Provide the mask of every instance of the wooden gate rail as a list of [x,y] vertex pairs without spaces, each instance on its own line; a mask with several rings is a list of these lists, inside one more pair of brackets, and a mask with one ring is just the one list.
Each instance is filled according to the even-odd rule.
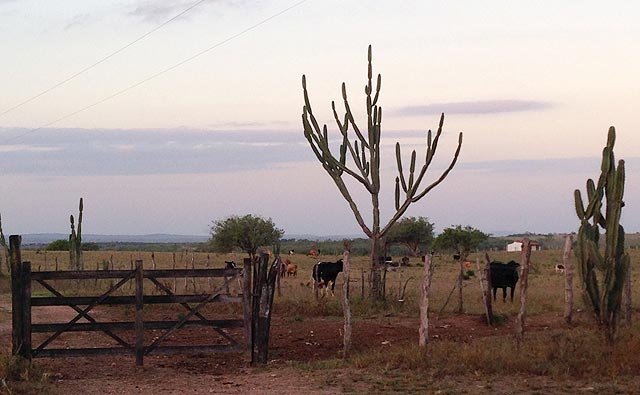
[[[28,359],[40,357],[135,354],[137,365],[143,365],[143,356],[152,353],[174,354],[179,353],[234,352],[245,351],[249,345],[252,333],[250,296],[246,291],[251,289],[251,261],[245,260],[243,269],[201,269],[145,270],[141,260],[137,260],[135,270],[57,271],[31,272],[31,262],[13,263],[12,282],[13,309],[13,352]],[[118,343],[121,347],[106,347],[65,349],[46,347],[64,332],[85,332],[101,331]],[[120,279],[117,283],[99,296],[65,296],[50,284],[48,280],[84,280],[88,279]],[[189,326],[210,327],[230,344],[190,345],[160,345],[166,338],[177,330]],[[183,295],[175,293],[157,279],[177,277],[203,278],[224,277],[224,283],[209,293]],[[67,323],[31,323],[31,306],[70,306],[78,314]],[[178,321],[143,321],[143,308],[144,304],[162,304],[175,303],[184,307],[188,313]],[[135,321],[99,322],[89,314],[96,305],[135,305]],[[242,303],[244,313],[241,319],[207,319],[200,311],[207,303]],[[221,294],[231,281],[238,278],[244,278],[241,298]],[[129,281],[135,282],[135,296],[117,296],[112,294]],[[31,281],[35,281],[54,296],[48,297],[32,297],[31,292]],[[165,295],[143,295],[143,279],[148,280]],[[165,330],[162,334],[146,346],[143,341],[144,330]],[[239,342],[222,329],[244,328],[245,342]],[[54,333],[36,347],[32,349],[32,333]],[[133,345],[119,337],[113,331],[131,331],[136,334]],[[77,322],[84,318],[89,322]],[[19,255],[15,261],[20,262]]]

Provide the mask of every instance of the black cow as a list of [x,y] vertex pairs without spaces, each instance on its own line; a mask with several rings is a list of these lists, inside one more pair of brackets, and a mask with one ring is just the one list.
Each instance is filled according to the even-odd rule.
[[235,261],[225,261],[225,269],[236,269],[237,267],[237,263],[236,265]]
[[312,276],[317,287],[321,288],[325,287],[327,290],[329,286],[329,282],[331,282],[331,291],[333,295],[336,279],[338,274],[343,271],[343,260],[339,259],[338,261],[334,262],[319,262],[314,265],[313,268]]
[[518,269],[520,265],[516,262],[512,260],[505,264],[505,263],[494,261],[490,263],[490,270],[491,286],[493,290],[493,299],[496,300],[496,293],[498,288],[502,288],[503,292],[503,302],[506,302],[506,287],[510,288],[511,301],[513,302],[515,287],[519,278]]

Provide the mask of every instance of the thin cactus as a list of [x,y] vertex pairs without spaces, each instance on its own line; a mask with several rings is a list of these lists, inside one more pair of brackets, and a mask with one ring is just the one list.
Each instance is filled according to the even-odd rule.
[[79,207],[79,213],[78,218],[77,231],[74,223],[74,219],[73,215],[70,215],[70,220],[71,232],[69,238],[70,266],[75,270],[83,270],[82,247],[82,226],[83,204],[83,198],[80,198]]
[[[587,198],[585,207],[580,190],[574,192],[576,212],[581,223],[577,238],[576,256],[579,264],[580,273],[583,284],[583,295],[586,304],[592,307],[596,319],[605,331],[607,340],[612,343],[616,336],[626,274],[630,267],[630,257],[624,250],[625,231],[620,222],[621,212],[624,205],[625,160],[619,160],[616,168],[614,156],[615,128],[609,127],[607,145],[603,148],[601,170],[597,185],[591,178],[586,182]],[[604,253],[600,247],[600,228],[604,229]]]
[[[378,104],[382,76],[378,74],[374,87],[372,79],[372,53],[370,45],[368,51],[368,76],[365,88],[367,117],[367,130],[363,133],[356,124],[348,100],[345,82],[342,86],[342,95],[345,113],[342,119],[337,113],[335,102],[331,103],[334,118],[342,136],[342,140],[337,157],[331,151],[326,125],[320,126],[312,111],[307,89],[306,78],[303,74],[302,82],[304,101],[302,120],[305,136],[313,152],[324,168],[334,181],[340,192],[349,205],[358,223],[364,232],[371,240],[371,269],[372,274],[371,293],[376,297],[381,298],[382,290],[378,261],[378,249],[380,240],[406,211],[411,204],[418,201],[445,179],[454,166],[458,158],[462,143],[462,133],[459,134],[458,144],[452,160],[440,177],[424,188],[420,185],[436,153],[444,121],[444,113],[440,118],[439,127],[433,139],[431,130],[427,133],[427,140],[424,164],[416,169],[416,150],[412,152],[408,175],[405,175],[402,162],[402,155],[399,143],[396,143],[396,158],[398,174],[395,180],[395,212],[383,227],[380,221],[379,196],[381,187],[380,180],[380,145],[382,114],[382,108]],[[354,200],[343,178],[345,173],[360,183],[370,193],[372,200],[372,226],[367,225]],[[349,137],[350,126],[356,135],[352,142]],[[347,156],[353,163],[352,167],[347,164]]]
[[[11,267],[9,257],[9,248],[6,242],[5,236],[4,236],[2,228],[2,224],[1,215],[0,216],[0,247],[2,247],[4,254],[4,259],[6,263],[7,270],[7,274],[11,272]],[[0,261],[0,273],[2,272],[1,267],[1,258]]]

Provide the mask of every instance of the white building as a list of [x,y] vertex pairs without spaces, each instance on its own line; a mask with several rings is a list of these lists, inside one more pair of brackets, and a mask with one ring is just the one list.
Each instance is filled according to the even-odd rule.
[[[517,252],[522,251],[522,247],[523,243],[522,241],[514,241],[514,242],[507,244],[506,248],[507,252]],[[532,251],[536,251],[541,249],[539,243],[531,241],[530,243]]]

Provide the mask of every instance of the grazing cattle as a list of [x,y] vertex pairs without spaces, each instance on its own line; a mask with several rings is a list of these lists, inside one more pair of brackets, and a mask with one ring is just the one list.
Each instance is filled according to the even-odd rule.
[[236,265],[235,261],[225,261],[225,269],[236,269],[237,267],[237,263]]
[[565,266],[561,264],[556,264],[558,265],[555,265],[554,269],[556,273],[564,273],[565,269]]
[[307,255],[310,256],[316,257],[320,255],[320,250],[312,249],[311,251],[310,249]]
[[297,265],[291,262],[290,261],[287,265],[286,272],[288,277],[292,276],[295,277],[297,276]]
[[510,288],[511,301],[513,302],[515,286],[519,278],[518,269],[520,265],[513,260],[505,264],[504,263],[495,261],[490,263],[490,272],[491,284],[493,291],[493,299],[496,300],[496,293],[498,288],[502,288],[503,292],[503,302],[506,302],[506,288]]
[[339,259],[338,261],[334,262],[320,262],[316,263],[313,267],[312,277],[313,277],[315,286],[319,288],[325,288],[325,293],[328,288],[331,281],[331,292],[333,295],[335,286],[336,279],[339,273],[343,271],[343,260]]
[[291,249],[292,250],[289,250],[288,254],[290,255],[294,255],[295,254],[295,250]]

